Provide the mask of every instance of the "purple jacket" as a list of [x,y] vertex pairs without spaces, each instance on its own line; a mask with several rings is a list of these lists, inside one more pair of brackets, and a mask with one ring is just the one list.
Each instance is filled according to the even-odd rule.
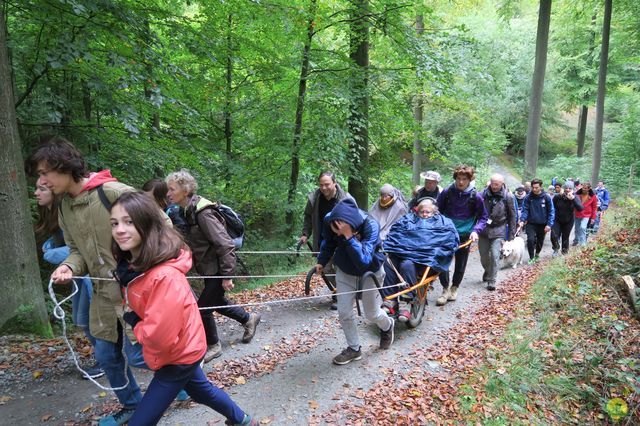
[[[488,213],[485,207],[483,198],[481,193],[471,187],[464,191],[460,191],[453,184],[440,193],[437,200],[438,207],[441,213],[452,220],[460,235],[467,234],[474,232],[479,234],[485,229],[488,218]],[[469,199],[475,192],[475,201]]]

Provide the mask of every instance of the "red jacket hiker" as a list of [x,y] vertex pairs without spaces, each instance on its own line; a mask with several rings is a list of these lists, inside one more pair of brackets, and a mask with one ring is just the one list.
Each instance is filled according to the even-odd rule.
[[591,188],[587,194],[585,194],[583,189],[581,189],[576,192],[576,196],[580,197],[581,200],[584,207],[582,211],[575,210],[575,218],[589,218],[595,221],[597,213],[597,204],[598,200],[596,195]]
[[195,363],[204,357],[207,348],[203,325],[197,303],[185,275],[192,267],[191,252],[182,250],[178,258],[165,262],[154,267],[130,281],[125,290],[125,299],[130,307],[142,320],[134,326],[133,332],[142,346],[143,356],[146,363],[153,371],[167,365],[186,365]]

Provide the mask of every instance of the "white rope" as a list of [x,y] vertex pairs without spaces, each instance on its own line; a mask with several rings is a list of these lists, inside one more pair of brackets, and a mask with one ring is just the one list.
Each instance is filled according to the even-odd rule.
[[[307,275],[294,274],[296,275],[286,274],[276,274],[274,275],[237,275],[221,276],[217,275],[211,276],[186,276],[187,280],[202,279],[240,279],[263,278],[303,278]],[[88,278],[94,281],[116,281],[115,278],[94,277],[88,276],[79,277],[77,276],[72,276],[71,279]],[[336,274],[325,274],[326,277],[334,277]]]
[[303,255],[312,255],[310,254],[316,255],[320,253],[321,252],[307,251],[239,251],[235,253],[238,254],[280,254]]
[[66,330],[65,313],[61,306],[64,303],[72,298],[79,290],[75,280],[72,280],[73,286],[73,290],[70,295],[58,302],[53,289],[53,280],[50,279],[48,286],[49,294],[54,304],[53,314],[55,318],[61,321],[62,325],[62,337],[68,348],[77,370],[80,371],[83,377],[89,380],[98,387],[103,390],[110,391],[123,390],[129,386],[129,379],[126,373],[128,366],[128,361],[126,356],[123,352],[123,356],[125,361],[125,367],[124,367],[126,382],[123,386],[114,388],[102,386],[84,370],[80,367],[78,359],[74,350],[67,336]]

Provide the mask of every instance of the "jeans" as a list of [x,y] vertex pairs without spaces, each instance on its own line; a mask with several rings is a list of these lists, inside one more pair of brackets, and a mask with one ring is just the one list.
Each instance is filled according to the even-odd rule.
[[537,256],[538,256],[541,251],[543,246],[546,233],[545,233],[544,229],[546,226],[546,224],[538,224],[528,223],[526,226],[527,243],[527,247],[530,259],[532,259]]
[[127,341],[123,331],[118,322],[118,341],[116,343],[101,339],[96,339],[95,352],[95,356],[100,366],[104,371],[112,388],[124,386],[128,377],[129,383],[124,389],[114,391],[119,401],[124,407],[129,409],[134,408],[139,404],[142,399],[142,394],[129,365],[125,371],[125,359],[122,353],[123,339]]
[[[338,316],[342,327],[349,347],[356,351],[360,349],[360,343],[356,321],[356,314],[354,310],[354,301],[356,297],[356,293],[337,295]],[[361,293],[362,297],[362,302],[365,318],[369,321],[373,322],[383,331],[389,330],[393,322],[381,308],[382,301],[379,291],[366,291]],[[362,277],[348,274],[336,267],[336,284],[338,293],[344,292],[355,291],[358,283]],[[374,280],[368,279],[362,285],[362,290],[375,288]],[[384,268],[382,266],[375,274],[379,283],[384,282]]]
[[213,385],[206,377],[199,364],[195,364],[191,373],[175,378],[168,374],[161,374],[162,369],[155,373],[142,400],[138,405],[135,412],[128,422],[128,426],[153,425],[158,423],[164,413],[181,389],[185,389],[194,402],[206,405],[222,415],[233,424],[239,424],[243,421],[245,414],[227,393]]
[[72,302],[72,318],[73,324],[83,329],[83,331],[87,338],[94,347],[96,341],[89,331],[89,309],[92,296],[92,283],[90,279],[84,276],[83,278],[74,280],[78,290],[71,300]]
[[[229,301],[225,297],[225,291],[222,286],[222,278],[208,278],[204,280],[205,286],[198,300],[198,307],[215,306],[229,305]],[[213,315],[214,309],[200,310],[208,346],[218,343],[219,339],[215,322]],[[250,316],[242,307],[234,307],[232,308],[221,308],[215,309],[216,312],[235,320],[244,325],[249,320]]]
[[479,238],[478,245],[481,263],[484,270],[483,281],[490,283],[495,283],[497,275],[500,255],[500,250],[502,245],[503,239],[499,238],[490,239],[485,237],[480,236]]
[[575,217],[575,233],[578,244],[585,246],[587,242],[587,226],[590,218],[579,218]]
[[[459,286],[464,276],[470,251],[470,246],[464,247],[466,248],[459,249],[455,252],[454,269],[452,284],[452,286],[457,287]],[[449,287],[450,277],[450,271],[445,271],[440,276],[440,282],[443,288],[444,289]],[[470,234],[460,234],[460,246],[469,240]]]

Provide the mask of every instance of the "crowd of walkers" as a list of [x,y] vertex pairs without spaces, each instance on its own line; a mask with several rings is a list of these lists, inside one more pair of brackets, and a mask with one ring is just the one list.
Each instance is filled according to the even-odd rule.
[[[223,353],[213,311],[239,322],[243,328],[242,343],[251,343],[262,316],[232,305],[225,293],[233,289],[237,248],[217,204],[197,194],[198,184],[189,171],[181,170],[145,183],[140,191],[117,181],[108,170],[90,173],[80,152],[67,140],[56,136],[40,144],[25,161],[26,172],[37,178],[35,195],[40,209],[36,232],[46,241],[42,247],[44,260],[57,266],[50,279],[57,285],[74,281],[78,289],[72,300],[73,323],[81,327],[94,348],[95,364],[84,368],[85,379],[105,375],[123,408],[99,420],[99,425],[155,425],[173,399],[188,399],[209,406],[226,418],[226,424],[248,425],[258,423],[203,374],[202,366]],[[388,349],[394,342],[394,321],[410,321],[411,292],[391,300],[385,298],[417,282],[419,276],[439,274],[442,293],[435,303],[440,306],[456,300],[466,269],[472,242],[478,245],[487,290],[495,290],[503,245],[525,230],[530,262],[536,262],[549,232],[555,255],[568,253],[570,232],[575,226],[576,244],[586,244],[589,233],[597,231],[602,214],[609,206],[609,194],[602,181],[595,189],[576,180],[554,181],[546,193],[539,178],[509,191],[501,174],[493,174],[486,185],[477,186],[475,168],[463,165],[454,168],[451,185],[441,186],[442,176],[434,170],[420,174],[425,184],[414,189],[409,202],[398,188],[386,183],[368,212],[360,209],[353,197],[340,187],[333,172],[320,172],[317,190],[308,195],[300,242],[309,244],[317,254],[316,273],[326,273],[338,289],[333,301],[348,346],[332,360],[338,366],[362,358],[354,304],[357,289],[364,289],[361,298],[365,318],[380,328],[380,349]],[[131,367],[154,370],[153,378],[143,396]],[[204,277],[204,289],[196,297],[185,276],[193,269],[197,275]],[[385,285],[376,290],[375,282]]]

